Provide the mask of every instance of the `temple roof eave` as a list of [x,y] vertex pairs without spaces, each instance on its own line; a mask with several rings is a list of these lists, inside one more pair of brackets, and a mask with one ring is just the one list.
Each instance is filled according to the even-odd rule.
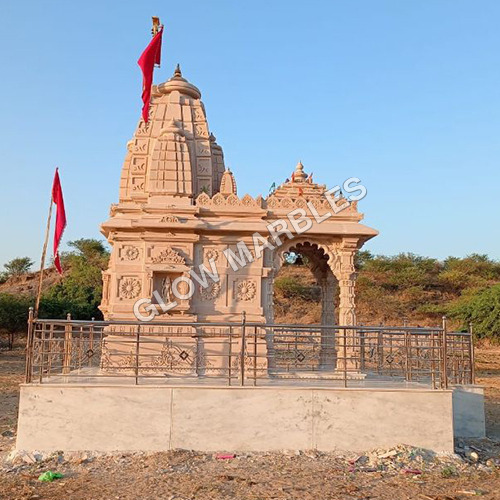
[[[136,232],[139,228],[145,231],[182,233],[191,232],[201,233],[205,232],[210,233],[231,233],[238,237],[238,235],[258,233],[264,236],[269,234],[267,225],[277,219],[263,219],[254,217],[245,219],[218,219],[218,220],[199,218],[175,222],[160,222],[156,219],[143,218],[139,219],[112,218],[101,225],[101,231],[106,237],[112,232]],[[329,220],[321,223],[313,222],[312,228],[302,234],[311,237],[338,236],[358,237],[365,241],[379,234],[377,230],[356,222]]]

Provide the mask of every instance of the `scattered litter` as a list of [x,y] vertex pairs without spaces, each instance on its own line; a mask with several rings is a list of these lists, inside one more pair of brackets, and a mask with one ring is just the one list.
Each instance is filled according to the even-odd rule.
[[485,492],[484,492],[480,490],[476,489],[474,490],[463,490],[456,492],[459,494],[463,495],[476,496],[480,496],[484,495]]
[[404,468],[403,473],[408,474],[414,475],[418,475],[422,474],[422,471],[418,469],[405,469]]
[[236,458],[236,455],[234,454],[229,454],[219,453],[215,455],[215,458],[219,460],[228,460]]
[[38,481],[45,482],[51,482],[55,479],[59,479],[64,477],[63,474],[57,472],[47,471],[43,473],[38,477]]
[[451,497],[446,495],[430,496],[422,494],[419,495],[419,496],[424,499],[429,500],[459,500],[455,497]]
[[366,458],[365,456],[361,455],[356,458],[348,461],[349,463],[349,464],[353,465],[361,461],[361,459]]
[[378,470],[377,468],[371,467],[363,467],[359,469],[362,472],[377,472]]

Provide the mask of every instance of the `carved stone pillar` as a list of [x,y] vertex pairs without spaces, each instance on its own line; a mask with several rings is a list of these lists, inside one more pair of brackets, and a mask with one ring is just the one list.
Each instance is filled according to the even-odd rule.
[[[354,263],[355,254],[358,247],[358,240],[349,238],[343,240],[337,250],[338,254],[337,277],[339,281],[340,300],[339,305],[339,326],[356,326],[355,286],[356,280],[356,273]],[[359,363],[357,349],[358,342],[356,330],[342,329],[339,333],[338,344],[338,357],[339,361],[337,369],[342,370],[357,371],[359,368]]]
[[[336,286],[335,279],[332,273],[328,270],[320,281],[322,292],[322,310],[321,323],[323,326],[334,325],[335,321],[334,298]],[[322,329],[321,340],[321,354],[320,358],[321,368],[326,370],[335,368],[336,359],[335,342],[335,332],[333,328],[326,329]]]

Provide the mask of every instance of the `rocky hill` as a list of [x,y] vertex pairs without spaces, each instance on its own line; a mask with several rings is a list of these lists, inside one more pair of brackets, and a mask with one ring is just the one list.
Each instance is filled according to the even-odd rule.
[[[40,272],[38,271],[9,277],[6,281],[0,284],[0,293],[6,293],[14,295],[22,295],[35,296],[37,292],[39,284],[39,278]],[[62,278],[54,267],[52,267],[44,270],[44,274],[42,291],[46,291],[56,284],[62,281]]]

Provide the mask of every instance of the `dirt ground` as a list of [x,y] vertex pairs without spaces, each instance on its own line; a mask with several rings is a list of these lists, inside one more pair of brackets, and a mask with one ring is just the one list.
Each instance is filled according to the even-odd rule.
[[[216,456],[185,451],[149,454],[122,454],[95,456],[88,454],[56,454],[38,462],[36,455],[20,458],[13,462],[5,461],[14,446],[18,405],[18,384],[23,380],[24,358],[23,348],[19,345],[12,351],[0,350],[0,499],[76,499],[163,499],[176,500],[199,499],[398,499],[457,500],[479,496],[486,499],[500,499],[500,348],[483,348],[476,351],[478,383],[485,386],[488,440],[457,442],[457,455],[441,459],[423,451],[403,447],[387,451],[376,451],[359,456],[305,452],[246,454],[227,459]],[[47,470],[60,472],[65,476],[48,484],[38,481],[38,475]]]

